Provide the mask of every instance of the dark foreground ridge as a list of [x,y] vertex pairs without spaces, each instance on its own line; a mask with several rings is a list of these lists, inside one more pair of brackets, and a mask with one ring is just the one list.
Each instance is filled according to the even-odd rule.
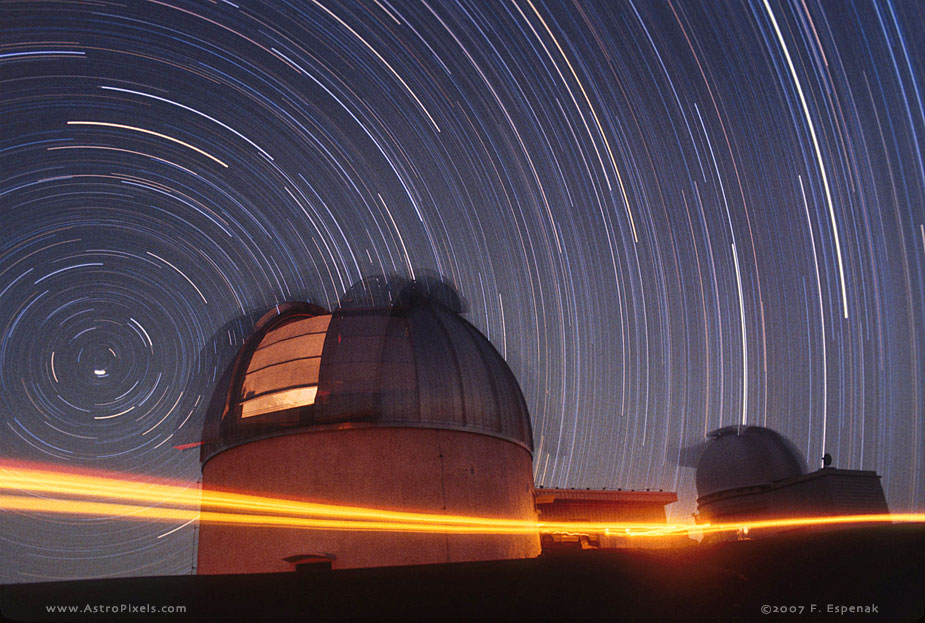
[[[925,527],[918,524],[832,530],[825,532],[800,531],[762,539],[698,545],[669,550],[575,550],[531,559],[384,568],[226,576],[167,576],[7,585],[0,587],[0,611],[6,621],[160,621],[419,620],[618,620],[679,621],[710,620],[772,621],[921,621],[925,600]],[[181,606],[186,612],[150,612],[165,607]],[[59,606],[72,607],[71,613],[48,611]]]

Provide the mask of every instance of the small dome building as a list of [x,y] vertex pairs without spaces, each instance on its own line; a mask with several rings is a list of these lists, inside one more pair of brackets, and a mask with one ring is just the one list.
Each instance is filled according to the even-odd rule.
[[[286,303],[262,316],[225,376],[207,417],[202,454],[202,487],[348,506],[449,515],[471,515],[535,521],[531,421],[516,377],[488,340],[459,314],[463,306],[453,289],[435,280],[405,281],[380,277],[362,281],[347,292],[333,313],[308,303]],[[334,569],[531,557],[540,554],[539,534],[503,535],[307,530],[204,523],[200,528],[197,571],[201,574],[291,571],[300,561],[329,560]]]
[[721,491],[766,484],[798,476],[805,472],[804,461],[799,452],[787,439],[775,431],[763,427],[734,425],[721,428],[708,434],[708,440],[696,465],[696,486],[699,498]]
[[[696,463],[697,521],[703,523],[718,523],[801,517],[874,514],[885,514],[889,512],[878,474],[872,471],[826,468],[808,473],[802,455],[788,439],[773,430],[757,426],[728,426],[709,433],[707,442],[698,448],[699,458]],[[775,532],[766,528],[765,533]]]

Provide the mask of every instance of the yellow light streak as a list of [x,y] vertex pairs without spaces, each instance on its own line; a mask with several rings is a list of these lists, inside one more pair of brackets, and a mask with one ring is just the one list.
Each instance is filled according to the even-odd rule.
[[544,19],[531,0],[527,0],[529,5],[540,21],[565,61],[570,70],[572,75],[579,87],[598,128],[600,134],[603,139],[614,170],[616,172],[619,185],[626,207],[630,222],[634,238],[634,242],[638,244],[638,238],[630,203],[627,196],[619,168],[616,163],[614,155],[606,135],[600,122],[596,112],[584,87],[568,57]]
[[511,534],[536,532],[536,524],[525,523],[520,527],[503,527],[483,525],[462,525],[415,523],[364,520],[328,519],[274,515],[258,515],[157,507],[110,503],[0,495],[0,509],[116,518],[153,521],[181,521],[198,520],[203,523],[238,524],[267,527],[296,528],[329,530],[475,534]]
[[199,508],[218,508],[228,510],[272,512],[276,513],[362,519],[392,520],[410,522],[512,526],[524,525],[523,521],[515,520],[408,512],[325,504],[244,494],[215,490],[199,490],[189,486],[169,485],[72,472],[25,467],[20,464],[0,461],[0,489],[43,494],[56,494],[83,498],[99,498]]
[[67,125],[84,125],[110,127],[135,131],[155,136],[181,145],[199,153],[214,161],[224,167],[228,168],[227,164],[206,152],[188,143],[161,133],[145,129],[127,125],[104,122],[84,121],[68,121]]
[[877,514],[783,518],[712,524],[676,524],[637,522],[554,522],[424,513],[324,504],[211,490],[200,490],[193,487],[38,468],[30,464],[0,460],[0,491],[16,491],[17,495],[0,495],[0,512],[19,511],[152,521],[183,521],[307,529],[463,534],[525,534],[546,533],[569,534],[610,533],[617,536],[658,537],[796,527],[890,523],[925,523],[925,513]]
[[504,526],[474,518],[469,525],[391,521],[339,519],[204,511],[115,503],[0,495],[0,509],[7,511],[25,511],[152,521],[188,521],[198,520],[203,523],[250,525],[256,527],[273,527],[322,530],[464,534],[529,534],[534,533],[583,534],[608,531],[630,537],[660,537],[684,535],[694,528],[705,533],[732,532],[746,529],[797,527],[820,525],[913,522],[925,522],[925,514],[894,514],[799,518],[696,526],[675,524],[648,524],[627,522],[613,523],[511,521]]

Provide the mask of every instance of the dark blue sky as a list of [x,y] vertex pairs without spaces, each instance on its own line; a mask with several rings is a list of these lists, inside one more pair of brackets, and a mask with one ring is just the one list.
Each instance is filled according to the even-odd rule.
[[[877,470],[893,510],[922,509],[925,383],[925,203],[922,4],[915,2],[442,2],[167,2],[9,2],[0,11],[0,456],[196,481],[198,453],[173,448],[197,439],[213,383],[251,327],[248,319],[280,300],[306,299],[330,308],[354,280],[371,273],[441,273],[468,299],[468,319],[489,337],[519,377],[534,422],[536,482],[548,486],[665,488],[682,495],[672,519],[685,521],[695,498],[692,473],[677,466],[676,451],[719,426],[742,423],[772,426],[794,441],[812,465],[827,451],[837,466]],[[189,571],[193,528],[0,513],[1,581]]]

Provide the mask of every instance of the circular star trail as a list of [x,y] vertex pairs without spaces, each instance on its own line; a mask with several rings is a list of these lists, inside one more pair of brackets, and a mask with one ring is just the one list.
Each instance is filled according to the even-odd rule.
[[[353,282],[372,273],[442,274],[468,299],[468,318],[494,342],[521,381],[534,423],[536,483],[546,486],[661,488],[680,491],[675,520],[693,510],[692,472],[678,464],[678,451],[719,426],[742,423],[770,426],[794,441],[812,466],[828,451],[839,467],[877,470],[893,511],[922,509],[925,291],[925,119],[921,4],[910,2],[538,2],[215,2],[150,1],[5,2],[0,21],[0,455],[197,482],[198,454],[179,448],[198,440],[212,389],[259,313],[284,300],[309,300],[330,308]],[[9,513],[0,518],[4,582],[120,574],[184,573],[191,569],[193,528]]]

